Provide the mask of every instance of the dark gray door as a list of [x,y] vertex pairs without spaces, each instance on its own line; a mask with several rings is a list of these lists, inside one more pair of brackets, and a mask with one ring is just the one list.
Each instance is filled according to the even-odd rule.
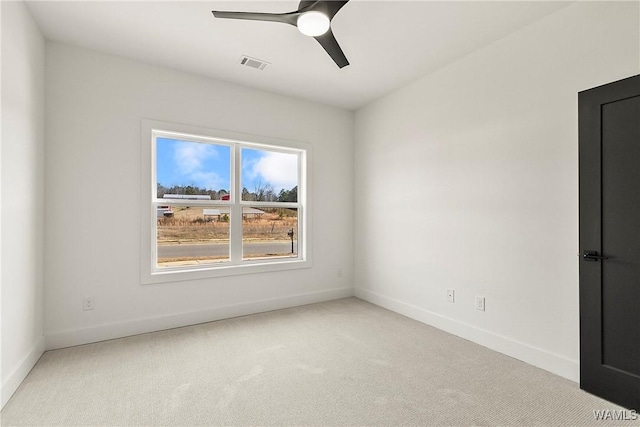
[[578,93],[579,94],[580,262],[580,385],[584,390],[631,409],[640,410],[640,75]]

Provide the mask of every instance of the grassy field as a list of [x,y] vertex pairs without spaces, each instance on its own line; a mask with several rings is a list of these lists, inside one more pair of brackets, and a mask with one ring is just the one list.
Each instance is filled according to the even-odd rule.
[[[173,218],[158,218],[157,235],[158,244],[193,243],[199,243],[214,242],[218,240],[229,241],[229,226],[228,215],[223,215],[212,217],[203,215],[203,208],[187,207],[173,207]],[[286,241],[291,240],[287,234],[292,228],[297,236],[297,212],[292,209],[264,209],[264,215],[245,215],[243,222],[243,240]]]

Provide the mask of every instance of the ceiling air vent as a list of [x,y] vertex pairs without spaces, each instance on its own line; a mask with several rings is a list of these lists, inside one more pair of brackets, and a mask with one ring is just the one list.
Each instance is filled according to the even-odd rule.
[[271,63],[244,55],[240,58],[239,64],[260,70],[263,70]]

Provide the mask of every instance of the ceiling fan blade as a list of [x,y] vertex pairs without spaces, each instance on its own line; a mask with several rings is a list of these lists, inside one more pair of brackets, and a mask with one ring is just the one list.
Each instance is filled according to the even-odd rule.
[[329,18],[330,19],[332,19],[337,13],[349,0],[345,0],[341,1],[330,1],[318,2],[320,3],[324,3],[326,8],[325,12]]
[[326,33],[320,36],[314,37],[331,57],[340,69],[350,64],[334,36],[330,28]]
[[284,23],[296,26],[297,20],[299,13],[295,12],[277,14],[271,13],[249,12],[238,12],[216,11],[212,11],[214,17],[218,18],[263,21]]
[[324,13],[327,17],[331,20],[336,14],[349,0],[306,0],[302,0],[299,4],[298,11],[316,11]]

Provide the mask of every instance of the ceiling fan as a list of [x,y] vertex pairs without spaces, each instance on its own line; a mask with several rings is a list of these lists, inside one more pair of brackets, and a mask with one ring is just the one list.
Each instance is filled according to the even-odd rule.
[[340,68],[346,67],[349,63],[333,34],[331,28],[331,21],[337,13],[349,0],[340,1],[324,0],[301,0],[296,11],[285,13],[235,12],[225,11],[212,11],[215,18],[222,18],[278,22],[296,26],[300,32],[308,36],[315,38]]

